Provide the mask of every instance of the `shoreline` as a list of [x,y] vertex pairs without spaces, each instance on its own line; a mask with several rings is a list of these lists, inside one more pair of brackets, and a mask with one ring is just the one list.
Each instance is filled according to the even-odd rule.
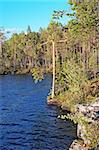
[[[62,103],[60,102],[56,99],[48,99],[47,102],[48,105],[52,105],[58,107],[60,107],[64,112],[64,110],[68,112],[67,113],[66,116],[68,113],[70,117],[69,118],[65,117],[65,118],[61,116],[60,118],[63,119],[63,118],[65,119],[69,119],[75,123],[75,117],[77,120],[79,117],[79,121],[76,122],[77,126],[77,131],[76,131],[78,139],[75,139],[70,146],[69,150],[89,150],[89,149],[98,147],[99,149],[99,141],[98,136],[99,132],[98,128],[99,114],[99,97],[98,99],[97,97],[96,102],[95,102],[91,104],[87,105],[80,104],[76,106],[75,112],[71,112],[70,109],[66,107],[67,106],[62,107]],[[87,126],[86,128],[86,124],[83,123],[84,119],[87,124]],[[98,142],[93,142],[93,140],[95,140]],[[94,130],[95,133],[93,133],[93,131]],[[90,138],[88,137],[90,134]],[[94,137],[91,136],[95,135],[94,136]],[[87,123],[86,121],[87,118]],[[72,118],[73,116],[74,118]],[[93,130],[91,129],[93,128]],[[96,150],[98,150],[97,148]],[[83,120],[80,120],[81,119]]]

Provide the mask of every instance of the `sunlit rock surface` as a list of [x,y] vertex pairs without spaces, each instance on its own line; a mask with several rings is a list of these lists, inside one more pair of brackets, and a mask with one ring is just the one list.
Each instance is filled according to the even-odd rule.
[[[82,113],[84,116],[91,120],[90,123],[92,125],[94,131],[94,135],[95,133],[98,137],[99,134],[99,131],[98,130],[94,130],[95,125],[98,129],[99,129],[99,123],[98,124],[99,118],[99,98],[97,98],[95,102],[91,104],[87,105],[77,105],[76,109],[76,113],[78,113],[78,115]],[[79,142],[79,140],[74,140],[69,149],[70,150],[88,150],[87,146],[85,145],[91,145],[92,143],[91,144],[91,139],[88,139],[86,136],[86,129],[84,125],[78,124],[77,127],[77,137],[81,139],[82,139],[83,143]],[[91,132],[92,129],[91,128],[89,132]],[[97,143],[97,146],[99,146],[99,143]]]

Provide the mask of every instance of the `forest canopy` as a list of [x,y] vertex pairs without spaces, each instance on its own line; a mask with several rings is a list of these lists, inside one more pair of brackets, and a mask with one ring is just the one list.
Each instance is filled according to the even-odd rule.
[[[1,45],[0,52],[0,73],[3,74],[12,73],[19,74],[32,73],[35,79],[36,80],[43,79],[43,75],[46,73],[53,73],[53,88],[52,86],[53,96],[51,97],[58,96],[62,93],[66,92],[67,90],[71,93],[65,94],[69,96],[68,97],[75,93],[76,100],[81,100],[86,99],[87,94],[84,89],[88,84],[89,80],[97,78],[99,73],[99,2],[96,0],[82,0],[84,1],[69,0],[68,2],[71,6],[71,13],[66,13],[65,10],[61,11],[54,11],[52,20],[49,24],[47,28],[40,28],[39,32],[32,31],[29,25],[27,29],[27,33],[21,32],[23,33],[15,33],[8,39],[5,38],[4,31],[1,27],[0,32],[0,47]],[[67,15],[71,18],[67,25],[61,25],[59,18],[65,16],[63,15]],[[71,97],[68,99],[72,99]]]

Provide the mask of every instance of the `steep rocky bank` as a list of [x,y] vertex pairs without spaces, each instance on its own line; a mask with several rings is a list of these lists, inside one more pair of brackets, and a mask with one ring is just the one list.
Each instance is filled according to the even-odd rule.
[[[77,135],[78,139],[74,140],[72,144],[71,145],[69,150],[88,150],[92,148],[96,148],[96,150],[98,150],[99,146],[99,98],[96,98],[96,101],[93,103],[84,105],[82,104],[83,105],[80,104],[76,105],[75,110],[76,111],[72,113],[72,114],[74,118],[73,117],[74,121],[73,119],[74,123],[76,119],[77,122],[75,123],[79,124],[77,126]],[[62,107],[60,108],[64,110],[69,110],[65,105],[63,108],[62,103],[62,102],[56,100],[58,99],[50,99],[52,100],[48,100],[48,105],[54,105]]]

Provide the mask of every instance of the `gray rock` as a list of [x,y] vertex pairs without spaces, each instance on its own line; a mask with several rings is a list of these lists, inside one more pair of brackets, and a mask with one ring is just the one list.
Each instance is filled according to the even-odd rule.
[[76,106],[76,112],[82,113],[83,114],[89,118],[95,119],[99,119],[99,114],[96,112],[99,112],[99,98],[97,98],[95,102],[91,104],[87,105],[82,105],[80,104]]
[[88,150],[85,146],[84,148],[84,144],[83,141],[78,140],[74,140],[71,145],[69,149],[70,150]]
[[[78,115],[82,113],[85,117],[87,117],[90,122],[88,123],[95,124],[96,122],[99,118],[99,98],[97,98],[95,102],[91,104],[83,105],[80,104],[76,106],[76,110],[75,110],[76,112],[74,113],[78,113]],[[77,134],[78,138],[82,139],[83,143],[82,145],[81,141],[80,143],[79,140],[74,140],[69,149],[70,150],[88,150],[84,145],[90,145],[91,143],[91,142],[86,136],[86,129],[84,125],[82,124],[78,124],[77,127]]]

